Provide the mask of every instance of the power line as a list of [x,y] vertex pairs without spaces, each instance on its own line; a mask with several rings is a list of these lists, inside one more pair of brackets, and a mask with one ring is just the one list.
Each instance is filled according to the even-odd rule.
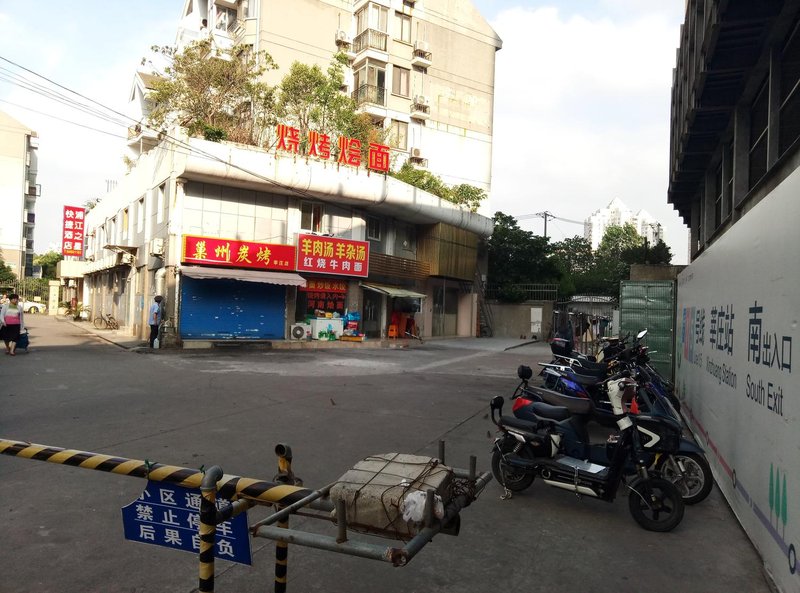
[[544,230],[543,235],[546,240],[547,238],[547,225],[548,219],[553,220],[557,220],[570,223],[583,225],[584,223],[580,221],[568,219],[556,216],[549,211],[537,212],[539,213],[521,215],[516,217],[517,221],[532,218],[544,218]]

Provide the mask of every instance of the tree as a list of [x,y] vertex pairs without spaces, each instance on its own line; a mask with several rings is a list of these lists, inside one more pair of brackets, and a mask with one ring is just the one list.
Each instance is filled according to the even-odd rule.
[[553,258],[562,273],[559,289],[560,296],[570,296],[577,293],[594,292],[586,289],[590,286],[586,278],[589,278],[594,266],[595,259],[589,241],[581,236],[575,236],[553,244],[552,248]]
[[56,280],[56,269],[58,262],[63,261],[63,255],[55,251],[51,250],[43,254],[34,256],[33,263],[35,265],[42,266],[42,278],[53,280]]
[[487,197],[483,189],[467,184],[460,184],[452,188],[450,201],[460,205],[466,206],[471,212],[476,212],[480,206],[481,202]]
[[7,264],[5,262],[0,254],[0,283],[11,283],[16,281],[17,277],[10,266]]
[[450,190],[446,184],[436,175],[428,171],[416,168],[410,162],[406,161],[401,167],[399,171],[393,174],[394,177],[410,185],[449,201],[450,194]]
[[595,267],[587,279],[587,285],[592,288],[591,292],[611,296],[619,296],[619,286],[621,281],[630,277],[631,254],[642,247],[643,239],[638,233],[634,225],[626,222],[623,226],[612,225],[607,228],[595,255]]
[[508,288],[513,284],[558,282],[561,273],[554,259],[549,257],[551,250],[548,239],[519,228],[515,218],[498,211],[494,217],[494,231],[488,242],[489,282],[500,286],[502,292],[506,294],[506,300],[517,300]]
[[190,134],[217,141],[225,139],[255,145],[262,146],[271,133],[275,123],[275,89],[258,80],[262,74],[277,67],[269,54],[263,51],[253,54],[243,46],[234,46],[228,49],[215,48],[210,38],[190,43],[181,53],[168,46],[153,46],[152,50],[166,57],[169,62],[161,77],[154,82],[151,99],[153,106],[148,118],[149,124],[158,130],[173,123],[187,128]]

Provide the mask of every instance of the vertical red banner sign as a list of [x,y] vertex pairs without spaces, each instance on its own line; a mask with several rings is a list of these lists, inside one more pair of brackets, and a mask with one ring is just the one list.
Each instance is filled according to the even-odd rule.
[[85,234],[84,225],[85,209],[82,207],[64,206],[63,214],[62,233],[62,254],[65,256],[82,256],[84,249],[84,242]]

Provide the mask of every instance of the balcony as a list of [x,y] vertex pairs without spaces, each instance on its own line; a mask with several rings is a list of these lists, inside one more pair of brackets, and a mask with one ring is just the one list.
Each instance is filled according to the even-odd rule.
[[358,106],[365,104],[377,105],[382,107],[386,107],[386,89],[384,88],[373,85],[362,85],[353,92],[351,96]]
[[414,98],[410,110],[410,118],[424,121],[430,119],[430,107],[427,98],[420,96]]
[[432,55],[428,48],[427,42],[416,42],[412,55],[411,62],[412,66],[423,68],[427,68],[431,66],[432,62]]
[[29,185],[25,196],[32,197],[41,197],[41,184],[36,184],[34,185]]
[[35,213],[29,212],[27,212],[25,222],[31,225],[35,225]]
[[384,62],[388,62],[388,34],[374,29],[367,29],[355,37],[352,44],[352,51],[356,56],[359,62],[361,59],[372,58]]

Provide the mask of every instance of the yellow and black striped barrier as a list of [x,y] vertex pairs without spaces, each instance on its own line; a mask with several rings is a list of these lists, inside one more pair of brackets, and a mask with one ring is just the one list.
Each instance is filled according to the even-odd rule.
[[[146,479],[153,481],[171,483],[190,488],[200,488],[204,473],[199,470],[89,452],[5,439],[0,439],[0,454],[106,472]],[[288,505],[308,497],[314,491],[297,486],[224,474],[217,484],[217,496],[232,500],[245,498],[258,503]]]

